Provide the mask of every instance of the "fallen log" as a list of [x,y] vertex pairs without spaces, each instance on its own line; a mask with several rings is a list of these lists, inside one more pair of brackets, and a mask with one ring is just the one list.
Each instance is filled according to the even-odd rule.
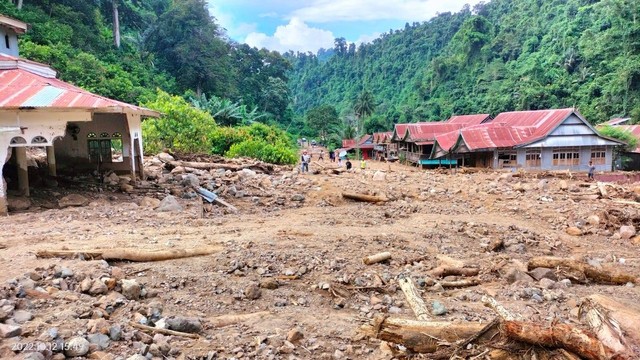
[[445,280],[441,280],[437,281],[429,278],[424,280],[427,286],[431,286],[439,284],[444,288],[455,288],[475,286],[480,284],[479,280],[475,278],[468,279],[454,280],[447,281]]
[[440,266],[433,269],[428,272],[429,275],[438,278],[449,276],[475,276],[479,274],[479,269],[475,268],[467,268],[444,266]]
[[218,328],[248,321],[260,319],[270,315],[271,313],[267,311],[263,311],[261,312],[250,313],[244,314],[232,314],[224,315],[208,319],[212,326]]
[[381,340],[403,345],[413,352],[424,353],[432,353],[436,351],[441,347],[462,339],[469,337],[482,330],[486,325],[479,323],[428,322],[395,318],[376,317],[371,324],[365,325],[360,329],[364,334]]
[[418,320],[427,320],[430,318],[428,309],[423,299],[410,278],[407,277],[399,279],[399,283],[400,287],[404,294],[406,299]]
[[604,309],[595,302],[589,299],[585,299],[581,304],[579,310],[578,317],[583,324],[587,325],[600,341],[607,347],[616,353],[625,353],[630,352],[627,346],[625,338],[618,323],[610,317]]
[[167,335],[171,335],[191,338],[199,340],[200,336],[196,334],[180,332],[172,330],[161,328],[152,327],[144,325],[134,322],[129,322],[129,325],[135,328],[146,331]]
[[572,259],[545,256],[532,258],[528,264],[528,269],[532,270],[539,267],[548,268],[565,268],[581,272],[585,275],[586,278],[594,282],[604,284],[612,284],[623,285],[629,283],[638,283],[638,278],[637,277],[615,269],[597,268],[588,264]]
[[387,200],[388,199],[376,196],[362,194],[352,193],[342,193],[342,197],[349,199],[364,202],[377,203],[382,202],[386,202]]
[[616,353],[604,345],[598,339],[576,327],[565,324],[543,325],[518,321],[505,321],[501,327],[504,334],[511,339],[529,344],[553,349],[558,348],[562,348],[571,352],[587,360],[611,360],[615,359],[620,360],[627,359],[631,360],[631,358]]
[[368,256],[363,258],[363,263],[366,265],[370,265],[390,259],[392,256],[390,252],[383,252],[377,254]]
[[637,345],[640,349],[640,327],[637,325],[640,324],[640,306],[636,304],[624,303],[603,295],[595,294],[589,296],[585,299],[597,304],[606,310],[607,316],[617,322],[621,329],[624,333],[627,340]]
[[219,251],[219,247],[202,247],[204,248],[188,249],[152,250],[144,250],[128,248],[101,249],[79,250],[40,250],[35,253],[38,258],[50,258],[54,257],[69,258],[81,257],[86,260],[100,259],[107,260],[126,260],[136,262],[160,261],[198,256],[209,255]]
[[173,168],[180,166],[187,168],[191,168],[201,170],[224,169],[224,170],[239,171],[245,169],[250,169],[259,170],[264,173],[270,174],[274,171],[273,165],[259,162],[255,163],[240,165],[236,164],[222,163],[196,162],[180,161],[170,161],[169,163]]

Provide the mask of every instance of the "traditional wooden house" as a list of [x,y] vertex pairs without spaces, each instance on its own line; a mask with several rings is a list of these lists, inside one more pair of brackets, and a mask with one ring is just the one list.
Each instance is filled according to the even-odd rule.
[[377,159],[397,159],[397,144],[391,142],[391,138],[394,132],[379,132],[373,134],[374,152]]
[[0,46],[0,214],[7,214],[7,184],[3,175],[5,169],[11,168],[9,172],[17,176],[9,184],[18,194],[29,196],[29,176],[26,151],[27,147],[38,147],[46,149],[49,176],[56,176],[58,170],[65,169],[75,172],[82,170],[111,170],[120,173],[143,176],[142,159],[143,154],[142,143],[141,122],[144,117],[156,117],[160,114],[151,110],[102,97],[57,79],[55,71],[46,65],[17,57],[17,35],[27,30],[26,24],[0,15],[0,28],[5,37],[4,48]]
[[571,169],[579,171],[586,171],[591,160],[599,171],[611,171],[612,154],[613,148],[622,144],[620,141],[602,136],[573,108],[566,109],[508,112],[499,114],[493,121],[463,128],[459,130],[437,135],[431,156],[432,159],[445,158],[460,158],[465,165],[494,168],[518,168],[552,170]]
[[464,115],[454,116],[445,121],[439,122],[424,122],[409,124],[396,124],[391,140],[398,144],[399,157],[410,163],[421,166],[432,166],[453,165],[457,163],[457,159],[451,159],[443,157],[432,159],[431,155],[435,141],[437,135],[453,132],[469,126],[473,126],[484,123],[491,120],[490,114],[477,114],[473,115]]
[[335,150],[339,153],[344,151],[352,155],[355,155],[357,149],[360,149],[361,154],[362,158],[366,160],[374,158],[374,149],[375,145],[373,141],[373,135],[366,134],[358,139],[342,139],[342,148]]

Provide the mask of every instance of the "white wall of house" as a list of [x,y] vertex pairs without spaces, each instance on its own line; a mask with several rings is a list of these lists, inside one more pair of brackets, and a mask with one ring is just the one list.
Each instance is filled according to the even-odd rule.
[[0,25],[0,53],[1,53],[17,57],[19,56],[18,43],[18,39],[17,35],[14,31],[9,28]]

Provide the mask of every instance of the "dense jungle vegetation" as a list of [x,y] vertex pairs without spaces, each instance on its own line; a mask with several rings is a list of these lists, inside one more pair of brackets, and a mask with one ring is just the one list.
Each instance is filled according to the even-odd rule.
[[[332,146],[338,145],[339,139],[360,133],[392,129],[393,123],[443,120],[451,115],[533,109],[575,107],[594,124],[617,116],[628,116],[640,120],[640,0],[494,0],[452,13],[443,13],[426,22],[407,24],[403,29],[391,30],[369,44],[354,45],[338,37],[333,49],[322,49],[317,53],[279,53],[232,42],[209,14],[205,0],[24,0],[20,10],[10,0],[0,0],[0,12],[31,24],[31,30],[21,38],[21,56],[52,65],[62,79],[111,98],[171,111],[163,119],[144,122],[150,151],[165,147],[188,151],[257,156],[261,146],[270,145],[269,156],[282,162],[295,161],[293,142],[282,130],[297,136],[324,138]],[[250,126],[261,128],[252,133]],[[179,134],[190,134],[181,140]]]

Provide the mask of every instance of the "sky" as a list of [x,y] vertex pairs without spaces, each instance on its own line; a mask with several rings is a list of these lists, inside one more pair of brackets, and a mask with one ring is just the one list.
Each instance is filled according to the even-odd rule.
[[223,27],[230,38],[240,43],[246,43],[251,46],[284,52],[289,50],[316,53],[319,48],[333,48],[335,38],[343,37],[350,43],[370,42],[381,34],[390,30],[402,29],[406,23],[427,21],[438,13],[460,11],[465,3],[473,6],[482,0],[208,0],[210,14],[216,18],[216,22]]

